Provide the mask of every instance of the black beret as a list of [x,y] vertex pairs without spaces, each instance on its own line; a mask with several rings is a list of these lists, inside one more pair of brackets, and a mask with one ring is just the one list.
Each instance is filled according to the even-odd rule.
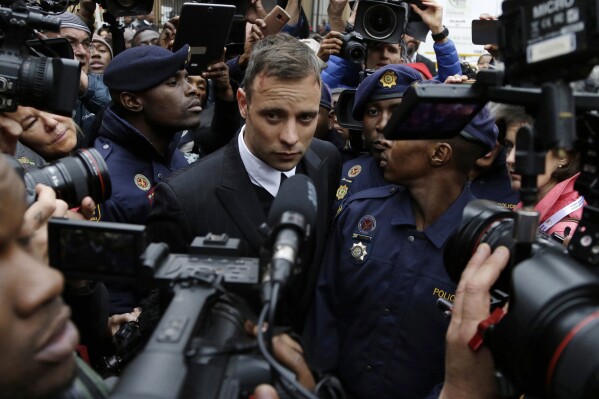
[[373,101],[402,97],[405,91],[414,81],[422,81],[422,78],[418,71],[411,67],[405,65],[391,64],[381,68],[363,80],[359,85],[356,91],[354,104],[352,112],[353,117],[357,120],[362,120],[366,104]]
[[495,123],[495,119],[490,112],[487,106],[484,106],[481,110],[463,130],[460,134],[464,138],[476,141],[484,145],[484,146],[487,151],[491,151],[496,144],[499,130]]
[[104,73],[104,83],[110,90],[136,92],[143,91],[154,87],[162,83],[172,76],[178,71],[184,68],[188,59],[189,45],[184,45],[181,49],[174,53],[162,47],[150,45],[148,46],[141,46],[128,49],[117,55],[109,64]]

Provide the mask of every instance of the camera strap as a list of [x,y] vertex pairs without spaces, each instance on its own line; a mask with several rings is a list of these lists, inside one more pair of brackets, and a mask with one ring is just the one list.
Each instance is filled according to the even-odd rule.
[[544,221],[539,228],[540,231],[545,232],[547,231],[556,224],[569,214],[574,212],[584,206],[584,197],[580,196],[579,198],[564,207]]

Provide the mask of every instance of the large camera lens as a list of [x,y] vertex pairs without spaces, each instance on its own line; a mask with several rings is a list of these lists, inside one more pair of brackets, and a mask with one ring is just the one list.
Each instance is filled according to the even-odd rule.
[[76,151],[75,156],[60,159],[41,168],[28,170],[24,177],[25,184],[28,191],[34,191],[35,185],[40,183],[53,188],[59,198],[67,202],[70,207],[79,206],[82,199],[89,195],[97,204],[106,200],[111,196],[111,183],[106,164],[100,154],[94,149],[81,149]]
[[18,77],[18,103],[27,106],[63,115],[71,115],[77,98],[80,70],[79,62],[74,60],[67,60],[59,58],[37,57],[27,56],[23,58]]
[[386,39],[394,33],[398,22],[394,10],[387,5],[382,4],[380,5],[374,5],[367,10],[364,16],[364,29],[366,33],[376,40],[382,40]]
[[[448,241],[444,254],[446,270],[454,282],[459,282],[462,273],[479,244],[486,243],[493,248],[503,245],[512,250],[514,245],[513,234],[515,215],[512,211],[488,200],[476,200],[469,203],[464,210],[461,224],[458,230]],[[507,292],[507,288],[501,280],[495,286]]]

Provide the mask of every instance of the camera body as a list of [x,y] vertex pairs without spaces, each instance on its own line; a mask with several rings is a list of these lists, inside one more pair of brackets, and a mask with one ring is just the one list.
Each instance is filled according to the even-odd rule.
[[15,4],[12,9],[0,7],[0,32],[2,39],[0,46],[0,112],[8,112],[15,111],[18,105],[30,106],[43,110],[63,115],[71,116],[74,108],[78,93],[80,76],[80,65],[78,61],[70,59],[42,57],[37,51],[27,45],[27,41],[33,29],[60,31],[60,21],[57,17],[49,15],[35,8]]
[[492,288],[492,307],[502,306],[509,296],[509,311],[498,323],[486,330],[483,337],[486,345],[490,348],[497,366],[520,390],[535,397],[582,398],[598,397],[599,391],[599,364],[596,360],[599,353],[599,272],[590,265],[572,258],[562,243],[540,233],[530,247],[530,255],[523,260],[516,260],[520,244],[515,237],[517,214],[489,201],[477,200],[467,204],[459,230],[448,242],[445,253],[445,263],[449,276],[457,282],[471,255],[480,243],[488,243],[493,249],[501,245],[510,248],[511,262]]
[[362,35],[364,39],[390,43],[399,43],[406,29],[410,11],[408,2],[393,0],[363,0],[358,3],[354,29]]
[[137,355],[125,369],[111,397],[118,398],[154,397],[159,398],[227,398],[248,397],[257,384],[271,382],[270,366],[258,352],[255,340],[247,336],[244,326],[245,314],[260,281],[260,266],[258,258],[244,258],[233,256],[240,240],[223,235],[210,235],[194,239],[189,254],[170,254],[165,243],[146,244],[145,226],[116,223],[74,221],[53,218],[49,224],[49,262],[70,278],[129,282],[148,287],[155,286],[172,291],[174,295],[148,342],[140,353],[133,353],[135,348],[140,348],[141,335],[138,330],[145,327],[129,324],[119,335],[130,346],[120,348],[116,356],[107,360],[107,365],[114,370],[122,370],[126,362]]
[[365,61],[367,52],[367,43],[363,36],[359,33],[355,31],[343,34],[342,38],[341,57],[356,64],[361,64]]

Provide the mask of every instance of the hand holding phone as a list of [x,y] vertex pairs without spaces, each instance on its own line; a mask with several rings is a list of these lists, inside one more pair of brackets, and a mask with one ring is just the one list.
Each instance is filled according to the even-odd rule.
[[280,32],[290,19],[289,15],[284,9],[277,5],[272,10],[269,14],[264,17],[264,21],[267,27],[261,29],[265,37]]

